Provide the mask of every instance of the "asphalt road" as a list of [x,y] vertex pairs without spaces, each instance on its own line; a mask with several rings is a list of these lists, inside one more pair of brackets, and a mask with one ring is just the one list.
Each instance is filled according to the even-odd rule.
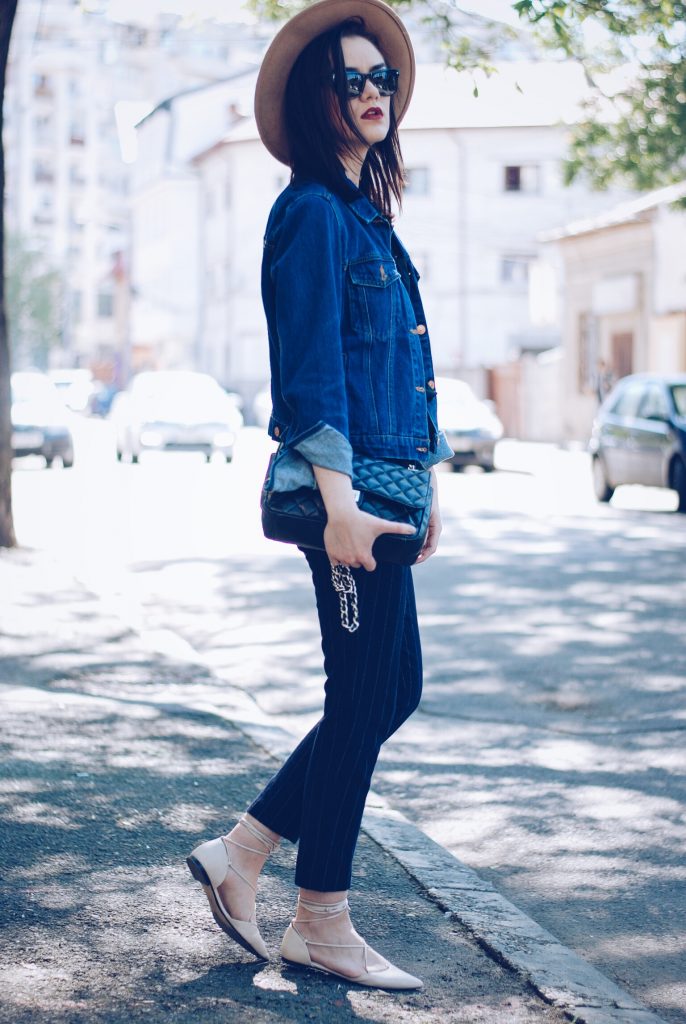
[[[686,518],[674,514],[671,493],[636,488],[620,490],[610,507],[598,507],[592,498],[584,455],[503,444],[498,458],[506,470],[490,475],[441,473],[440,482],[446,528],[440,555],[415,573],[426,662],[426,692],[420,710],[385,748],[373,786],[571,948],[668,1020],[686,1022],[686,903],[683,852],[686,827],[684,690],[686,686],[684,630]],[[298,553],[266,543],[260,535],[256,502],[267,449],[260,435],[246,431],[233,466],[207,465],[195,456],[151,456],[136,467],[115,465],[105,425],[87,423],[82,431],[75,470],[44,472],[35,461],[14,474],[17,526],[21,542],[58,551],[83,580],[164,649],[197,654],[281,725],[299,736],[316,716],[321,700],[320,660],[308,577]],[[222,690],[200,692],[177,682],[173,696],[201,707],[221,706]]]

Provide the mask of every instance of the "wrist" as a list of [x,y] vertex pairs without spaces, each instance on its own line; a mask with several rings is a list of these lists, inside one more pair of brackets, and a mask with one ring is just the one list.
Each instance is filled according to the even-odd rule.
[[330,504],[326,504],[327,519],[330,524],[342,523],[351,520],[359,510],[355,501],[354,497],[351,492],[349,500],[342,500],[338,499],[334,502]]

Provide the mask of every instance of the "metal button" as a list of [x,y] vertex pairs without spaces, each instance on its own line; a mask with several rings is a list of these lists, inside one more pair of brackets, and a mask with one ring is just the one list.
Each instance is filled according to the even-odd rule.
[[418,452],[425,453],[429,450],[427,449],[429,448],[425,447],[418,446],[416,449]]
[[427,383],[427,385],[430,389],[435,390],[435,381],[430,379]]
[[425,325],[421,324],[419,324],[416,329],[418,334],[420,335],[424,335],[425,334],[427,329]]
[[274,437],[279,437],[281,432],[279,427],[277,426],[276,426],[273,431]]
[[422,386],[416,386],[416,390],[419,392],[423,393],[425,392],[425,388]]

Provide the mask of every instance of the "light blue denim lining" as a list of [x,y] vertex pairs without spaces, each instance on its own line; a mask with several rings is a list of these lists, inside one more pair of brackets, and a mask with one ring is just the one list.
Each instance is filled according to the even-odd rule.
[[[315,488],[317,483],[311,465],[320,466],[352,476],[352,447],[344,435],[327,424],[323,425],[303,441],[295,445],[281,456],[280,469],[275,489],[279,491],[288,491],[303,487]],[[437,439],[437,450],[421,460],[415,460],[423,469],[428,469],[440,462],[450,458],[453,453],[441,430]]]

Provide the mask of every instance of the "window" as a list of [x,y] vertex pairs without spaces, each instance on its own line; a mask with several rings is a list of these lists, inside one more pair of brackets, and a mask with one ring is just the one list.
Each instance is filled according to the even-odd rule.
[[509,284],[515,287],[524,288],[528,288],[529,272],[529,267],[534,258],[532,255],[524,254],[510,254],[502,257],[501,262],[501,279],[504,283]]
[[50,144],[53,140],[53,129],[51,117],[48,115],[39,115],[34,118],[34,126],[35,140],[36,144],[41,145]]
[[73,119],[70,125],[69,135],[70,143],[73,145],[85,145],[85,130],[83,122],[81,119]]
[[529,164],[525,165],[507,165],[504,169],[504,191],[511,192],[538,193],[540,185],[539,178],[539,166],[535,164]]
[[622,388],[616,400],[609,411],[615,415],[623,417],[636,418],[638,409],[645,392],[645,387],[644,383],[634,382]]
[[672,398],[677,411],[680,416],[686,417],[686,385],[674,385],[671,389]]
[[47,160],[36,160],[34,163],[34,182],[51,184],[54,180],[54,173],[52,165]]
[[669,419],[669,410],[666,398],[661,387],[657,384],[651,384],[647,388],[639,409],[639,416],[644,419],[662,420],[663,421]]
[[82,170],[79,164],[74,163],[70,165],[69,174],[69,181],[72,186],[77,187],[81,187],[85,185],[85,178]]
[[417,167],[413,168],[406,168],[405,175],[406,180],[405,191],[405,195],[420,195],[425,196],[429,194],[430,188],[430,173],[428,167]]
[[44,97],[48,98],[52,97],[53,93],[52,85],[49,77],[43,74],[34,74],[33,78],[34,94],[35,97]]
[[79,291],[72,291],[70,298],[70,309],[72,322],[76,323],[80,322],[82,315],[82,293]]
[[598,318],[591,313],[582,313],[579,317],[578,342],[578,390],[583,393],[595,386],[598,358]]
[[112,293],[108,291],[103,291],[98,293],[97,300],[97,315],[101,318],[111,318],[113,315],[113,306],[114,306]]

